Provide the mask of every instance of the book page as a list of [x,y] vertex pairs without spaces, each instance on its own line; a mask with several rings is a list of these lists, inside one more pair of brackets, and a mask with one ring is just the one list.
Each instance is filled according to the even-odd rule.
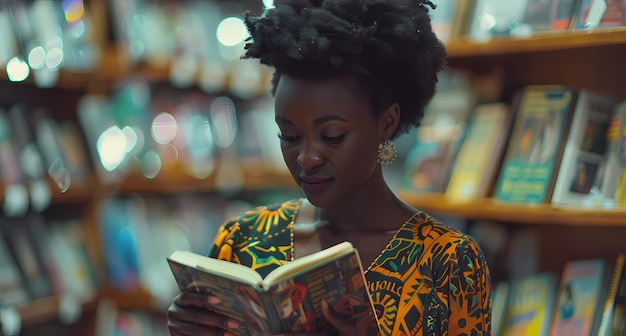
[[286,264],[274,270],[267,275],[263,282],[267,287],[278,280],[283,279],[298,273],[315,265],[353,251],[354,249],[351,243],[347,242],[343,242],[323,250],[297,259]]
[[337,330],[324,316],[322,312],[325,303],[335,317],[354,325],[357,335],[367,336],[377,334],[378,328],[374,307],[371,301],[359,256],[357,250],[353,249],[349,253],[328,259],[313,270],[306,270],[285,279],[275,281],[268,290],[276,312],[275,316],[282,326],[280,330],[271,329],[274,333],[304,331],[316,331],[323,334],[336,334]]
[[176,251],[171,255],[169,259],[195,268],[202,271],[207,272],[240,282],[248,284],[255,287],[259,287],[259,285],[263,280],[259,273],[252,269],[246,266],[222,260],[207,257],[196,254],[189,251]]

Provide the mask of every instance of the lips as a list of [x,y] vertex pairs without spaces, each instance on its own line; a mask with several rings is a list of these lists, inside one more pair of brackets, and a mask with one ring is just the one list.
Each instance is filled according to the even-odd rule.
[[303,176],[305,175],[299,177],[300,181],[300,185],[304,192],[314,194],[320,193],[324,191],[332,184],[333,178],[329,177],[317,176]]

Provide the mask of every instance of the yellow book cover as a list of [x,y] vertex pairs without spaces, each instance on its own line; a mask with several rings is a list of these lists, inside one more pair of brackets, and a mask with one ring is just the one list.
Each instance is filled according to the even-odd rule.
[[551,273],[542,273],[515,281],[512,284],[509,301],[505,314],[505,318],[501,334],[503,336],[529,336],[546,335],[549,329],[551,323],[557,290],[557,284],[555,275]]
[[468,131],[462,142],[452,169],[450,178],[444,194],[449,201],[456,202],[470,201],[479,198],[486,197],[495,178],[496,171],[503,154],[512,119],[508,104],[500,103],[478,105],[470,121]]

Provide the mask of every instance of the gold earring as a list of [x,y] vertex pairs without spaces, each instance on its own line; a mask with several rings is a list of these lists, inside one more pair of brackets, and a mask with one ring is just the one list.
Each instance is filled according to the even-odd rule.
[[378,149],[377,162],[384,165],[388,165],[392,163],[396,159],[397,155],[397,150],[395,144],[388,139],[385,139],[379,144]]

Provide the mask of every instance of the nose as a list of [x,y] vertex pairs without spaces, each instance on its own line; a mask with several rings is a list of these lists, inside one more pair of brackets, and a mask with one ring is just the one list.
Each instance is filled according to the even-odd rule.
[[321,166],[324,162],[323,156],[313,143],[309,142],[302,142],[300,150],[298,154],[297,161],[298,165],[305,169],[309,170]]

